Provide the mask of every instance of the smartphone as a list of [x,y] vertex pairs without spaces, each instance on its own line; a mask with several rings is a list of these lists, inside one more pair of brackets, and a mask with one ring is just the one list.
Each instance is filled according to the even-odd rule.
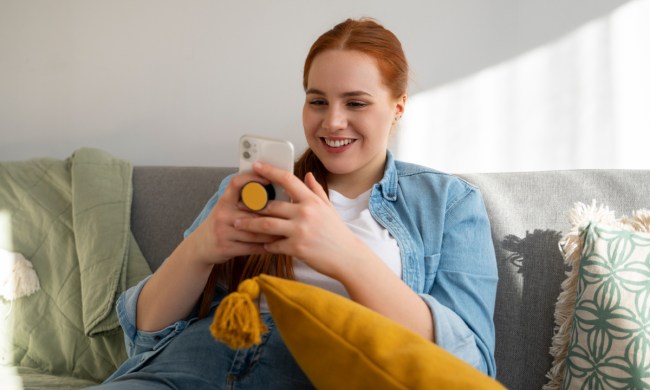
[[[293,144],[289,141],[269,138],[252,135],[245,135],[240,138],[239,145],[239,173],[252,172],[252,164],[257,161],[267,163],[276,167],[293,173],[294,159],[294,149]],[[290,197],[282,187],[272,182],[276,200],[290,201]]]

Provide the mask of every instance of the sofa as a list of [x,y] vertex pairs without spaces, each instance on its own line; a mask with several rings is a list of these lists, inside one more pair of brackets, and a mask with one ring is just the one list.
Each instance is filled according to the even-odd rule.
[[[594,198],[622,215],[650,205],[650,170],[567,170],[539,172],[462,174],[461,177],[479,187],[483,195],[491,223],[493,240],[498,262],[499,282],[495,312],[497,379],[509,389],[539,389],[547,382],[546,375],[553,362],[549,350],[554,332],[554,308],[566,270],[557,242],[569,230],[568,212],[576,202],[590,203]],[[130,218],[130,228],[140,250],[152,270],[156,269],[181,240],[183,231],[189,226],[217,187],[221,179],[236,169],[226,167],[134,166],[132,174],[132,200]],[[54,375],[21,367],[18,371],[24,388],[82,388],[93,382],[84,379],[65,377],[65,373]]]

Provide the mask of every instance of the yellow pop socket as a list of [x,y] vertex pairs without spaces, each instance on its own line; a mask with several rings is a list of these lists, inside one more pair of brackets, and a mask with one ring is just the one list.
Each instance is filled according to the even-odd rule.
[[242,188],[240,194],[241,199],[244,205],[253,211],[260,211],[267,205],[269,200],[273,200],[275,197],[275,190],[271,184],[265,186],[258,182],[252,181],[245,184]]

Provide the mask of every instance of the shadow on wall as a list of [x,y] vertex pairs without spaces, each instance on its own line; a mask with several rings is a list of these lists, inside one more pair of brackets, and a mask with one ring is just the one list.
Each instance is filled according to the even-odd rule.
[[[411,93],[418,93],[449,85],[493,67],[509,62],[531,51],[562,39],[586,24],[606,17],[627,4],[647,0],[574,0],[569,2],[536,0],[517,2],[490,2],[471,0],[454,4],[441,4],[435,1],[418,3],[418,12],[414,13],[407,6],[404,11],[408,16],[402,18],[393,14],[389,17],[379,17],[388,27],[393,28],[403,42],[413,69]],[[431,55],[432,51],[438,55]]]
[[[519,273],[524,275],[524,280],[534,276],[539,272],[547,271],[549,267],[565,269],[559,266],[563,261],[558,245],[559,241],[562,237],[563,233],[551,230],[547,230],[535,229],[531,234],[528,230],[524,238],[517,237],[516,235],[507,235],[501,243],[502,248],[511,253],[506,259],[519,270]],[[557,263],[553,261],[549,262],[549,258],[540,258],[540,254],[548,255],[544,252],[551,252]],[[550,250],[551,247],[556,247],[559,251]]]
[[[538,378],[544,378],[551,366],[552,360],[549,350],[553,333],[539,332],[539,329],[554,329],[554,308],[566,270],[558,244],[562,236],[560,231],[535,229],[532,233],[527,231],[525,236],[507,235],[496,245],[500,280],[504,282],[500,286],[497,298],[497,310],[503,317],[497,323],[501,325],[497,331],[497,347],[496,356],[500,379],[510,388],[519,388],[514,384],[528,383],[531,388],[541,388],[545,383],[531,383]],[[522,290],[518,291],[506,291],[519,284],[505,280],[516,278],[516,274],[521,275]],[[515,373],[526,376],[526,378],[509,377]],[[511,345],[505,345],[505,340],[509,340]],[[516,365],[519,367],[508,367],[508,364]],[[513,359],[513,354],[520,358]],[[540,356],[546,357],[540,360]]]

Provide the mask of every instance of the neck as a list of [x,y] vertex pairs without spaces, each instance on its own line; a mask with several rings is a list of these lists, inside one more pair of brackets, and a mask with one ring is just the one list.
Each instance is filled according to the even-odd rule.
[[377,169],[373,169],[372,173],[365,170],[360,170],[346,174],[335,174],[329,173],[327,177],[327,183],[329,188],[334,190],[348,198],[353,199],[370,189],[373,185],[381,180],[384,172],[385,162]]

